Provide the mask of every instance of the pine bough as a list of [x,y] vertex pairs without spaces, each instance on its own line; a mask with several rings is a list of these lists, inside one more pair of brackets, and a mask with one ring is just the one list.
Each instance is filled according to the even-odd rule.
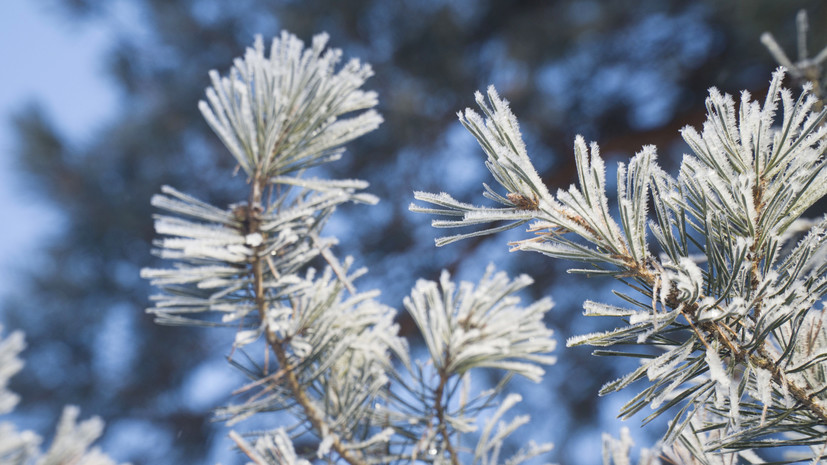
[[[376,198],[360,191],[368,185],[359,180],[330,180],[307,177],[307,169],[340,158],[343,144],[376,128],[383,120],[372,108],[377,104],[376,93],[359,90],[373,71],[355,59],[338,68],[341,51],[325,48],[327,36],[318,35],[307,50],[297,38],[286,33],[273,40],[268,57],[260,37],[224,78],[215,72],[200,111],[248,177],[248,199],[222,210],[167,186],[151,202],[165,213],[156,216],[157,255],[175,263],[171,268],[143,270],[143,275],[163,290],[149,311],[163,324],[227,325],[237,329],[231,361],[251,379],[240,391],[242,400],[217,412],[232,425],[255,415],[281,410],[280,428],[261,434],[230,433],[240,450],[255,464],[305,464],[314,457],[353,464],[412,462],[496,464],[506,437],[527,419],[510,417],[507,410],[520,400],[516,395],[501,397],[507,380],[517,374],[539,382],[555,344],[542,318],[552,305],[548,298],[523,307],[516,293],[532,282],[526,275],[512,279],[490,267],[478,284],[454,283],[445,272],[437,282],[420,280],[403,304],[423,337],[429,357],[414,360],[396,322],[396,311],[377,302],[377,291],[358,291],[354,281],[366,271],[354,268],[352,258],[338,259],[331,249],[336,239],[323,237],[323,227],[336,207],[346,202],[375,203]],[[469,376],[478,370],[500,370],[504,381],[493,390],[476,392]],[[546,452],[551,446],[531,444],[508,460],[514,464]]]
[[[578,137],[573,144],[579,184],[552,195],[539,178],[528,157],[516,119],[493,87],[476,98],[483,115],[469,109],[459,114],[460,120],[478,141],[487,156],[486,165],[505,192],[501,194],[486,184],[484,196],[500,204],[499,208],[481,207],[455,200],[451,195],[417,192],[411,210],[447,218],[432,221],[435,228],[451,228],[503,222],[507,224],[437,239],[439,245],[528,223],[531,237],[512,243],[512,250],[529,251],[584,264],[569,272],[612,277],[626,286],[615,292],[627,305],[614,305],[585,301],[584,315],[612,317],[624,323],[612,331],[569,338],[567,346],[588,345],[613,348],[596,352],[603,355],[623,355],[642,359],[639,368],[601,388],[601,395],[635,385],[639,392],[621,409],[620,416],[627,419],[647,406],[654,410],[644,422],[668,412],[673,416],[661,445],[664,460],[673,463],[737,463],[736,455],[751,462],[760,460],[752,449],[785,446],[810,449],[806,459],[818,462],[827,455],[827,320],[821,299],[827,290],[827,218],[810,222],[801,216],[827,193],[824,151],[827,146],[826,112],[807,84],[798,98],[782,86],[783,68],[774,73],[766,99],[758,103],[745,91],[738,106],[732,98],[712,89],[707,100],[708,118],[700,132],[688,126],[681,133],[693,153],[684,157],[676,179],[657,166],[655,147],[647,146],[617,170],[617,216],[610,211],[604,164],[597,146]],[[607,460],[623,463],[628,441],[607,439]],[[793,232],[802,229],[808,232],[797,244],[790,241]],[[645,455],[643,462],[656,461],[655,455]]]
[[[274,40],[268,57],[260,37],[223,77],[215,72],[200,111],[248,178],[249,196],[242,202],[220,209],[166,186],[151,202],[164,213],[156,215],[156,253],[173,266],[142,271],[161,291],[150,310],[162,324],[224,325],[237,328],[231,362],[250,378],[237,403],[218,411],[231,425],[255,415],[278,411],[280,427],[267,433],[229,434],[254,464],[306,464],[315,458],[346,463],[498,463],[505,439],[529,419],[507,415],[520,396],[505,394],[508,381],[516,375],[539,381],[555,344],[542,319],[552,304],[548,298],[523,306],[515,293],[532,282],[527,275],[512,279],[490,267],[478,283],[454,283],[446,272],[436,282],[420,280],[403,304],[423,338],[428,356],[415,360],[398,331],[396,311],[377,302],[375,291],[358,291],[354,281],[365,272],[331,251],[336,239],[322,236],[325,223],[338,206],[346,202],[375,203],[359,180],[330,180],[306,177],[307,169],[340,158],[345,143],[380,126],[376,93],[360,90],[372,70],[355,59],[340,67],[341,51],[325,48],[327,36],[317,35],[309,48],[287,32]],[[417,192],[410,210],[436,215],[436,228],[475,228],[437,240],[442,245],[527,224],[531,236],[511,244],[512,250],[534,252],[583,264],[570,272],[614,278],[624,286],[616,292],[625,305],[584,302],[585,316],[607,316],[620,323],[615,330],[570,338],[568,346],[590,345],[602,348],[595,353],[640,358],[640,367],[601,388],[601,395],[629,387],[638,392],[619,412],[624,419],[650,407],[646,422],[665,413],[673,417],[659,446],[642,454],[642,463],[758,463],[760,448],[788,446],[803,459],[821,463],[827,448],[827,317],[820,301],[827,290],[827,219],[808,221],[801,216],[827,193],[825,110],[806,84],[798,97],[782,87],[785,71],[779,68],[762,103],[743,92],[739,103],[712,88],[707,100],[708,118],[700,131],[687,126],[681,133],[693,153],[684,156],[677,178],[659,168],[655,146],[646,146],[617,171],[617,199],[607,193],[605,167],[597,145],[577,136],[573,147],[579,183],[552,195],[532,165],[514,115],[493,87],[475,96],[482,114],[470,109],[459,114],[460,121],[479,142],[498,187],[485,184],[483,195],[498,206],[480,206],[458,201],[448,194]],[[604,438],[604,463],[627,463],[631,441],[625,430],[620,439]],[[497,370],[503,380],[492,390],[476,391],[470,375],[481,370]],[[550,450],[550,445],[530,444],[504,463],[515,464]]]
[[[78,423],[79,409],[74,406],[66,406],[63,411],[51,444],[46,452],[41,451],[42,438],[30,430],[19,431],[12,422],[0,422],[0,464],[9,465],[114,465],[117,463],[95,447],[89,447],[101,436],[103,429],[103,422],[98,416]],[[23,332],[16,331],[0,340],[0,415],[11,413],[19,400],[19,396],[7,389],[9,379],[24,367],[23,361],[17,356],[25,347]]]

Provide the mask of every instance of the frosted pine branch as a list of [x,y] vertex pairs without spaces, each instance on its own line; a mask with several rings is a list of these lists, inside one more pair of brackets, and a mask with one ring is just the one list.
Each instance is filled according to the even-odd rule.
[[439,283],[420,280],[409,298],[405,298],[405,306],[423,335],[435,367],[438,371],[461,375],[469,369],[480,367],[502,368],[524,376],[538,382],[544,373],[538,364],[552,364],[556,360],[546,354],[554,350],[555,342],[543,322],[543,316],[552,306],[550,299],[543,299],[526,308],[517,307],[519,299],[512,295],[533,281],[525,274],[510,282],[503,272],[494,273],[493,266],[489,266],[485,275],[475,289],[469,282],[462,282],[457,290],[446,271],[442,273]]
[[[610,212],[606,189],[605,168],[596,143],[588,147],[580,136],[574,142],[579,183],[550,197],[539,182],[521,144],[502,144],[503,135],[518,139],[513,115],[504,104],[491,109],[478,99],[488,120],[466,111],[463,121],[482,146],[494,178],[508,194],[516,190],[529,208],[522,208],[486,185],[484,196],[506,206],[500,209],[457,202],[447,194],[416,193],[416,198],[436,207],[411,206],[411,210],[457,219],[433,221],[436,227],[471,226],[509,219],[530,222],[530,238],[512,243],[512,250],[533,251],[557,258],[584,262],[593,267],[571,271],[599,276],[606,275],[626,280],[632,290],[615,291],[632,306],[628,308],[586,302],[586,315],[622,316],[625,322],[614,330],[574,337],[566,345],[650,345],[663,352],[655,358],[643,358],[641,367],[602,388],[603,394],[627,387],[644,377],[649,382],[619,413],[626,418],[649,406],[653,411],[644,422],[677,408],[677,416],[664,436],[664,447],[675,444],[692,424],[711,432],[689,456],[737,451],[750,455],[749,448],[767,446],[782,432],[795,434],[774,445],[816,446],[827,431],[827,383],[823,371],[827,350],[820,299],[827,293],[825,277],[824,221],[814,222],[809,234],[795,248],[783,247],[792,224],[802,224],[801,215],[827,193],[824,151],[827,147],[826,115],[806,84],[798,98],[781,86],[785,70],[776,71],[763,104],[744,91],[739,107],[731,97],[711,88],[707,102],[708,118],[700,132],[688,126],[681,132],[694,154],[685,155],[677,179],[657,167],[655,147],[646,147],[618,171],[617,212]],[[462,238],[491,233],[519,224],[513,223],[437,240],[440,245]],[[652,256],[649,231],[663,254]],[[607,355],[625,355],[622,351],[600,350]]]
[[[339,260],[333,250],[338,240],[321,235],[327,220],[343,202],[375,203],[378,199],[363,192],[365,181],[303,178],[305,168],[337,158],[343,152],[342,144],[375,128],[382,120],[371,108],[376,105],[376,94],[358,89],[373,72],[354,59],[337,72],[340,50],[324,51],[327,35],[316,36],[308,50],[293,36],[283,32],[266,59],[260,37],[224,78],[212,71],[212,85],[200,107],[205,118],[250,179],[247,200],[220,209],[167,186],[151,202],[163,212],[155,216],[155,254],[172,264],[141,271],[160,291],[149,311],[162,324],[225,325],[237,328],[232,347],[245,353],[230,360],[251,381],[237,390],[237,401],[217,411],[218,417],[235,426],[251,417],[281,410],[294,420],[294,425],[257,433],[250,439],[230,433],[240,450],[256,464],[306,464],[312,459],[359,464],[421,461],[458,464],[466,458],[494,464],[510,434],[527,421],[526,415],[506,419],[507,408],[494,409],[509,380],[518,374],[538,382],[546,365],[553,363],[554,341],[542,318],[551,305],[549,298],[521,307],[515,293],[532,282],[526,275],[513,280],[490,267],[478,285],[462,282],[458,289],[445,273],[438,284],[420,281],[405,305],[434,350],[430,360],[412,360],[406,341],[399,336],[395,310],[377,302],[378,291],[359,291],[356,279],[367,271],[353,266],[354,259]],[[469,112],[467,123],[489,136],[496,173],[513,179],[514,191],[499,199],[511,207],[497,212],[503,219],[526,220],[539,197],[550,198],[530,166],[514,117],[491,88],[488,115],[498,122],[490,125]],[[497,368],[503,378],[495,389],[477,393],[467,389],[460,401],[455,399],[459,384],[468,385],[473,370]],[[516,464],[548,451],[551,446],[530,444],[506,462]],[[297,452],[292,443],[296,438],[316,444],[314,453]],[[469,210],[471,222],[476,210],[445,197],[436,200],[448,207]],[[493,412],[488,429],[478,438],[471,433]]]
[[[236,60],[227,77],[221,77],[215,70],[210,73],[213,86],[207,89],[207,100],[198,103],[202,114],[248,176],[260,175],[265,177],[280,176],[317,164],[327,162],[340,156],[343,144],[376,128],[382,120],[378,113],[368,110],[377,104],[376,94],[358,89],[373,74],[370,67],[352,59],[336,72],[342,53],[337,49],[324,50],[329,36],[321,34],[314,37],[311,48],[305,49],[301,40],[284,31],[281,36],[273,39],[269,57],[265,56],[264,41],[258,36],[254,46],[248,49],[244,57]],[[360,112],[354,115],[341,119],[342,115]]]
[[[707,101],[708,117],[701,131],[688,127],[681,132],[693,153],[684,157],[677,178],[658,167],[656,148],[647,145],[617,171],[616,212],[607,190],[606,167],[598,146],[578,136],[573,144],[578,183],[552,195],[531,163],[514,114],[493,87],[475,96],[482,114],[469,109],[459,114],[460,121],[479,142],[498,189],[483,183],[483,196],[497,205],[481,206],[455,200],[451,195],[417,192],[411,210],[441,216],[432,223],[437,228],[474,227],[473,231],[438,239],[437,246],[528,224],[531,237],[510,244],[512,248],[586,263],[572,272],[615,277],[631,289],[616,291],[628,307],[585,302],[586,315],[623,318],[615,330],[570,338],[568,345],[648,345],[660,352],[654,356],[608,349],[597,353],[642,358],[640,367],[601,388],[602,395],[645,379],[647,384],[619,411],[624,418],[651,407],[644,424],[665,413],[678,411],[657,450],[644,456],[644,463],[657,463],[656,452],[666,459],[715,463],[758,459],[750,449],[772,444],[814,447],[827,431],[825,311],[815,309],[827,292],[824,221],[810,222],[810,232],[795,246],[787,245],[792,228],[806,223],[800,216],[827,193],[823,154],[827,148],[826,114],[806,84],[799,98],[781,86],[784,70],[775,72],[763,104],[744,92],[737,107],[734,99],[711,88]],[[216,72],[201,111],[251,180],[248,201],[220,210],[169,188],[153,202],[170,213],[156,217],[158,255],[177,262],[174,267],[143,272],[164,290],[152,310],[164,323],[240,323],[235,347],[263,343],[275,357],[275,365],[233,362],[253,380],[243,390],[246,400],[221,411],[232,423],[266,411],[287,410],[318,440],[317,455],[355,464],[412,460],[458,464],[466,456],[476,463],[497,463],[504,440],[528,419],[501,417],[518,399],[507,396],[498,410],[490,411],[506,385],[452,402],[451,398],[479,367],[502,370],[506,381],[517,374],[538,381],[555,345],[542,320],[551,303],[545,299],[521,308],[514,294],[532,281],[526,275],[512,280],[490,268],[479,284],[453,284],[445,272],[438,282],[420,281],[404,304],[425,339],[430,361],[412,360],[393,322],[395,311],[375,302],[375,292],[358,292],[351,259],[340,261],[330,250],[336,239],[323,239],[320,230],[342,202],[375,203],[360,180],[302,179],[302,169],[338,157],[344,142],[374,128],[381,120],[371,110],[341,121],[335,117],[375,106],[374,94],[358,90],[371,71],[354,61],[334,74],[340,51],[323,52],[326,37],[318,36],[308,51],[296,38],[284,33],[265,60],[260,39],[223,79]],[[251,444],[235,436],[237,444],[255,463],[300,462],[285,430],[276,430]],[[606,439],[605,463],[628,463],[629,440]],[[507,463],[515,463],[546,450],[548,446],[529,446]],[[466,438],[486,414],[489,419],[473,447]],[[320,274],[308,267],[314,258],[329,264]]]
[[[98,416],[78,423],[79,409],[74,406],[66,406],[61,416],[50,447],[45,453],[41,451],[42,438],[31,431],[20,431],[11,423],[0,420],[0,463],[14,465],[113,465],[117,463],[92,445],[103,433],[103,422]],[[0,414],[6,414],[12,411],[19,399],[17,394],[11,392],[7,389],[8,379],[23,368],[23,362],[18,356],[25,346],[23,333],[18,331],[0,339]]]

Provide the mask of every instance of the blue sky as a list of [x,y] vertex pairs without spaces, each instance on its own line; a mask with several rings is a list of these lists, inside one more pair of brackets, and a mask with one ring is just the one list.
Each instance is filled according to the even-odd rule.
[[26,263],[41,241],[48,240],[48,231],[60,227],[59,216],[38,199],[37,185],[26,185],[15,171],[12,163],[14,138],[10,125],[10,116],[30,102],[37,102],[60,131],[70,136],[72,143],[79,144],[91,137],[115,110],[117,105],[117,93],[105,78],[103,57],[110,34],[104,25],[88,22],[72,24],[48,7],[49,2],[34,0],[5,0],[0,3],[0,59],[4,71],[0,75],[0,216],[5,224],[0,229],[0,296],[16,285],[12,268]]

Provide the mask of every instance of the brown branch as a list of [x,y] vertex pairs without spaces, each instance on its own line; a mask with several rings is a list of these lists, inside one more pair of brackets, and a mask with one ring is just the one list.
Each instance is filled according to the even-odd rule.
[[785,374],[777,364],[772,361],[772,356],[763,348],[759,348],[757,352],[761,355],[750,354],[750,361],[755,365],[759,367],[770,371],[774,380],[783,386],[785,384],[795,399],[803,405],[818,418],[825,425],[827,425],[827,408],[819,404],[815,399],[815,393],[808,393],[807,390],[799,386],[785,377]]
[[236,444],[242,452],[246,455],[255,463],[259,465],[268,465],[266,460],[259,455],[255,450],[251,448],[250,444],[245,441],[239,434],[234,431],[230,431],[229,436]]
[[445,370],[440,370],[440,381],[435,392],[435,397],[434,408],[436,413],[436,417],[438,421],[438,429],[445,443],[445,447],[451,458],[452,465],[459,465],[459,462],[457,454],[451,442],[450,434],[448,431],[445,416],[445,411],[442,402],[443,400],[444,390],[448,380],[448,374],[443,371]]
[[[814,393],[808,393],[806,389],[799,386],[794,382],[790,380],[773,359],[772,355],[762,346],[757,349],[757,353],[749,353],[744,349],[732,343],[717,323],[706,322],[700,324],[701,328],[711,334],[713,338],[722,342],[729,347],[734,359],[743,362],[748,361],[755,366],[770,371],[773,380],[781,386],[786,385],[794,398],[803,405],[820,420],[822,424],[827,425],[827,409],[816,402]],[[684,313],[692,326],[692,320],[696,321],[695,312]],[[697,311],[697,304],[692,305]]]
[[[280,365],[285,372],[285,381],[294,399],[301,406],[310,422],[316,431],[320,433],[325,430],[325,421],[322,415],[316,408],[312,401],[307,395],[298,379],[294,370],[290,364],[284,349],[277,341],[273,341],[268,333],[268,341],[275,354]],[[348,450],[338,436],[334,435],[332,441],[331,448],[336,451],[339,456],[352,465],[367,465],[367,462],[350,450]]]
[[[773,380],[781,386],[786,385],[794,398],[816,416],[823,424],[827,426],[827,408],[816,402],[814,393],[808,393],[806,389],[799,386],[786,376],[763,345],[756,350],[757,353],[749,353],[745,349],[734,343],[727,337],[725,329],[734,334],[733,330],[723,323],[713,322],[699,322],[697,318],[698,304],[694,302],[688,305],[684,305],[681,312],[704,345],[709,347],[699,328],[711,335],[714,339],[726,345],[732,353],[734,359],[743,362],[750,361],[753,365],[770,371]],[[630,273],[635,275],[650,286],[654,286],[656,277],[654,273],[642,264],[636,263],[630,268]],[[678,300],[677,291],[672,289],[667,300],[667,305],[672,308],[678,308],[683,303]]]
[[[289,359],[282,340],[269,328],[265,328],[265,333],[268,344],[276,356],[282,378],[293,398],[302,409],[313,427],[321,436],[326,429],[326,423],[324,417],[318,410],[303,388]],[[266,313],[268,305],[264,283],[264,267],[267,258],[260,255],[262,245],[254,248],[250,264],[253,280],[253,290],[255,304],[262,322],[266,322]],[[261,196],[266,180],[258,179],[258,172],[252,181],[252,189],[244,223],[247,234],[260,233],[261,216],[262,210]],[[331,447],[339,456],[352,465],[367,465],[367,462],[352,451],[347,449],[338,436],[334,435]]]
[[[788,386],[791,394],[803,405],[821,420],[822,424],[827,425],[827,408],[823,407],[814,401],[815,394],[808,394],[806,390],[788,379],[785,373],[778,367],[763,345],[757,349],[758,355],[751,352],[748,356],[750,362],[771,372],[773,380],[779,384]],[[710,347],[699,328],[711,335],[714,339],[724,344],[731,352],[735,360],[745,362],[747,351],[730,340],[727,336],[721,325],[732,334],[735,332],[724,323],[712,322],[699,322],[697,316],[698,304],[694,302],[683,306],[681,312],[702,343],[707,347]],[[658,275],[648,267],[644,261],[637,261],[625,249],[622,253],[612,257],[624,263],[629,272],[624,276],[638,279],[653,289],[657,286]],[[759,259],[757,251],[757,241],[761,231],[757,231],[754,239],[752,248],[750,285],[754,293],[759,283]],[[677,290],[673,289],[669,293],[666,304],[673,309],[679,308],[684,303],[678,300]],[[763,209],[763,189],[759,187],[754,190],[753,194],[757,209]],[[761,302],[756,300],[755,309],[756,321],[761,311]],[[570,218],[580,225],[589,229],[585,222]]]

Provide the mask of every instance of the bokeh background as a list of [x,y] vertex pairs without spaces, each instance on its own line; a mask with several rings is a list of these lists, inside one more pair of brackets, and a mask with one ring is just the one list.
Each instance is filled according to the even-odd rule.
[[677,135],[681,126],[702,124],[706,91],[712,86],[736,95],[742,88],[762,97],[775,64],[758,40],[762,31],[771,31],[795,60],[795,12],[804,7],[810,14],[810,44],[814,55],[827,43],[827,6],[823,1],[533,0],[497,1],[451,0],[283,0],[4,0],[0,5],[0,320],[5,332],[21,328],[27,334],[26,368],[13,379],[12,390],[22,394],[22,403],[9,419],[48,436],[64,404],[79,404],[84,416],[101,415],[108,425],[100,446],[116,459],[137,464],[241,464],[230,448],[224,425],[211,422],[210,409],[227,402],[240,378],[225,361],[233,335],[226,331],[158,327],[143,312],[151,290],[138,276],[139,268],[156,263],[149,253],[153,234],[149,198],[165,183],[223,206],[242,197],[243,179],[230,177],[233,162],[197,112],[210,68],[224,72],[258,33],[268,39],[286,28],[307,41],[316,32],[328,31],[333,45],[372,64],[377,74],[366,87],[379,91],[385,122],[379,130],[350,145],[343,160],[327,168],[330,176],[364,178],[384,201],[377,207],[354,206],[341,210],[328,229],[340,238],[339,255],[351,254],[372,271],[359,285],[380,288],[384,302],[397,308],[417,277],[435,278],[443,267],[462,278],[476,280],[490,261],[515,274],[527,271],[537,281],[526,298],[551,295],[557,303],[547,320],[560,341],[559,360],[541,385],[517,384],[535,421],[522,436],[556,443],[549,460],[562,464],[599,463],[601,431],[617,435],[621,426],[629,425],[640,447],[652,444],[660,429],[639,429],[640,418],[621,423],[614,415],[629,394],[596,398],[598,387],[630,369],[623,361],[595,359],[588,349],[564,349],[564,340],[573,335],[612,326],[579,316],[583,299],[610,299],[610,282],[566,276],[566,264],[527,254],[508,254],[506,243],[520,231],[434,249],[430,218],[407,212],[414,190],[447,191],[464,200],[481,202],[481,182],[491,182],[475,142],[456,121],[455,112],[473,104],[473,92],[492,83],[511,102],[536,165],[551,188],[567,187],[574,179],[571,149],[576,133],[599,142],[610,166],[627,159],[645,144],[657,144],[661,163],[673,172],[686,148]]

